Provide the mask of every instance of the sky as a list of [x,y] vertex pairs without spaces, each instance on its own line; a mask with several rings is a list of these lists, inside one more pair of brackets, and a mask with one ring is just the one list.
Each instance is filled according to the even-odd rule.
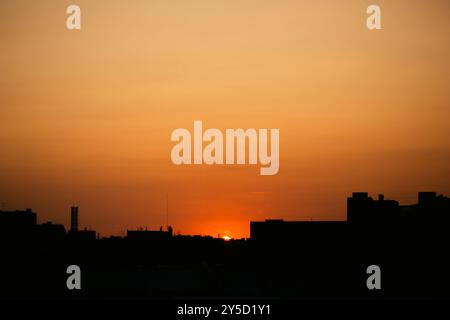
[[[418,191],[436,191],[450,196],[450,92],[450,3],[446,1],[384,1],[330,0],[300,1],[276,0],[206,1],[161,0],[31,1],[18,0],[0,2],[0,200],[2,208],[11,210],[29,208],[38,213],[38,221],[69,225],[71,205],[80,207],[80,226],[97,230],[102,235],[124,235],[127,229],[142,227],[157,229],[166,223],[166,196],[169,200],[169,223],[176,233],[249,237],[249,221],[279,218],[290,220],[346,220],[346,197],[355,191],[366,191],[375,196],[379,193],[403,203],[415,203]],[[184,127],[192,132],[194,120],[201,120],[206,128],[278,128],[280,132],[280,170],[276,176],[260,176],[258,165],[173,165],[170,156],[174,143],[169,139],[173,130]],[[73,3],[81,7],[81,30],[66,30],[66,7]],[[366,9],[372,3],[381,7],[382,30],[368,30]]]

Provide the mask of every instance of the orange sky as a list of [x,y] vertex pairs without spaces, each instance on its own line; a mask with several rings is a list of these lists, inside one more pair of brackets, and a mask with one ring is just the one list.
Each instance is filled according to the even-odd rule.
[[[37,212],[40,223],[48,220],[68,225],[71,204],[80,206],[80,223],[106,234],[122,234],[128,228],[145,227],[156,228],[165,223],[165,197],[169,193],[170,221],[175,231],[187,234],[229,235],[236,237],[249,236],[249,221],[269,218],[300,219],[345,219],[345,198],[353,191],[383,192],[388,196],[409,204],[415,201],[417,190],[432,190],[450,195],[450,125],[450,5],[448,1],[260,1],[167,0],[163,1],[18,1],[0,2],[0,200],[9,209],[32,207]],[[280,128],[280,173],[274,176],[259,176],[259,166],[174,166],[170,160],[171,132],[178,127],[192,129],[194,120],[202,120],[205,128]],[[381,5],[383,31],[368,31],[365,25],[367,5],[374,3]],[[65,27],[66,7],[73,2],[81,7],[82,31],[68,31]]]

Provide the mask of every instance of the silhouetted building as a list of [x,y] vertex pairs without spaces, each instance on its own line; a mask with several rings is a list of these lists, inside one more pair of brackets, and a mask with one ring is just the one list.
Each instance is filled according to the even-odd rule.
[[56,242],[60,242],[64,240],[65,239],[67,235],[66,230],[64,226],[59,224],[54,224],[51,222],[45,222],[47,223],[36,225],[36,227],[34,233],[35,237],[40,240]]
[[437,195],[436,192],[419,192],[418,197],[418,204],[408,207],[410,208],[406,212],[409,216],[418,217],[423,221],[428,224],[439,224],[440,226],[444,226],[450,223],[450,198],[446,197],[442,195]]
[[351,197],[347,198],[347,222],[354,224],[366,224],[364,223],[373,224],[391,222],[391,223],[400,219],[400,211],[399,202],[392,200],[385,200],[384,195],[380,194],[377,200],[375,200],[371,197],[369,197],[367,192],[354,192]]
[[80,230],[73,232],[69,232],[68,237],[69,235],[69,239],[79,241],[92,241],[96,240],[96,236],[97,234],[95,230]]
[[378,200],[375,200],[368,196],[368,193],[362,192],[354,192],[351,197],[347,198],[347,221],[353,225],[382,225],[386,227],[409,224],[434,224],[439,227],[439,222],[450,222],[450,198],[440,195],[439,196],[434,192],[418,192],[418,203],[409,205],[400,205],[396,200],[385,200],[383,195],[379,195]]
[[44,224],[37,224],[37,214],[30,209],[26,209],[25,211],[18,210],[14,211],[0,211],[0,236],[4,239],[14,240],[15,241],[20,240],[28,243],[30,241],[37,242],[49,240],[50,241],[62,241],[66,236],[66,232],[64,226],[55,224],[48,222]]
[[29,208],[25,210],[7,211],[0,211],[0,229],[3,233],[5,232],[9,233],[14,232],[27,231],[35,226],[37,221],[36,214]]
[[346,221],[285,221],[281,219],[270,219],[263,221],[254,221],[250,222],[250,236],[252,240],[259,240],[274,242],[281,240],[297,241],[301,239],[310,239],[323,237],[326,233],[328,236],[330,232],[344,232],[346,224]]
[[96,239],[97,234],[95,230],[89,230],[85,229],[83,230],[79,230],[78,226],[79,218],[79,208],[74,206],[72,207],[71,208],[71,225],[68,236],[69,236],[69,239],[79,241],[92,241]]
[[170,226],[168,231],[164,231],[161,229],[157,231],[153,230],[127,230],[127,239],[133,240],[144,241],[156,241],[169,239],[172,235],[172,229]]
[[400,205],[398,201],[385,199],[384,195],[380,194],[377,199],[373,199],[367,192],[354,192],[351,197],[347,198],[347,221],[298,221],[268,220],[261,222],[250,222],[250,238],[254,239],[275,242],[279,240],[287,241],[318,241],[322,238],[338,238],[344,235],[350,225],[353,230],[366,230],[376,228],[386,230],[398,231],[400,227],[418,227],[426,225],[438,227],[447,226],[450,221],[450,199],[434,192],[418,192],[418,204],[406,205]]

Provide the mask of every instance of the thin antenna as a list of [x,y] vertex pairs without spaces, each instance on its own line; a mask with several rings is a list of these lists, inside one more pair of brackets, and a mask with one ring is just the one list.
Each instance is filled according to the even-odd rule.
[[169,225],[169,200],[168,193],[166,193],[166,227],[168,231]]

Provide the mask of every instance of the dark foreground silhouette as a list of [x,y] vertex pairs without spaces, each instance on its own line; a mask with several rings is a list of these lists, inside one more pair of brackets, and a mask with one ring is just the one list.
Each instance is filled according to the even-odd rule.
[[[174,236],[171,229],[158,231],[140,230],[128,231],[127,237],[113,237],[98,239],[94,230],[78,230],[78,208],[71,208],[71,229],[67,233],[64,226],[49,223],[36,225],[36,214],[30,210],[9,212],[0,211],[0,298],[52,298],[75,299],[93,298],[148,299],[205,298],[278,298],[301,299],[369,299],[450,298],[450,268],[449,255],[450,199],[430,192],[420,192],[416,205],[402,206],[397,201],[387,200],[381,195],[375,201],[365,193],[354,193],[347,201],[347,221],[326,222],[269,220],[250,223],[250,239],[225,241],[217,238],[193,236]],[[66,270],[69,265],[78,265],[81,269],[81,290],[69,290],[66,285],[67,275]],[[381,268],[381,290],[369,290],[366,284],[367,268],[375,264]]]

